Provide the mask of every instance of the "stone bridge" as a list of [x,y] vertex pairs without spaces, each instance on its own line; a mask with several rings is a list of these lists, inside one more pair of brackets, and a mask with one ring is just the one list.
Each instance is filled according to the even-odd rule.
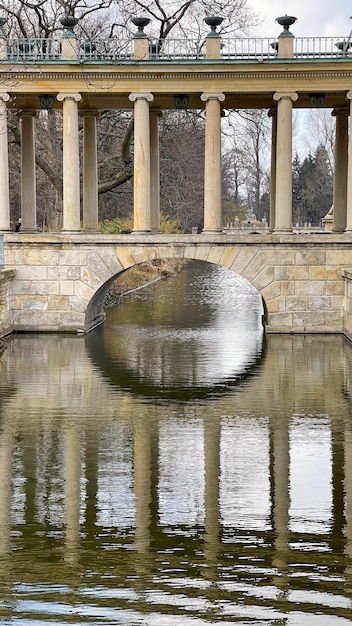
[[104,320],[103,304],[109,286],[120,273],[142,262],[165,258],[195,259],[223,266],[247,279],[261,293],[263,304],[263,319],[268,333],[344,333],[350,337],[352,326],[352,315],[350,278],[352,274],[347,268],[352,266],[352,235],[312,234],[263,235],[259,234],[227,235],[144,235],[32,234],[10,233],[4,235],[4,255],[3,284],[8,285],[3,290],[2,301],[7,303],[7,323],[0,319],[3,332],[27,331],[87,332]]

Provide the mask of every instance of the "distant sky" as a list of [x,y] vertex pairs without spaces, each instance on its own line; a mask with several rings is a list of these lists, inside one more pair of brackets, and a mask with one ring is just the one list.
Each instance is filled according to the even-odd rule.
[[311,37],[348,36],[352,28],[352,22],[349,18],[352,14],[352,4],[351,0],[248,0],[249,5],[263,20],[262,24],[258,26],[256,36],[268,37],[277,35],[280,28],[275,22],[276,17],[287,14],[297,17],[298,21],[291,28],[291,32],[298,37]]

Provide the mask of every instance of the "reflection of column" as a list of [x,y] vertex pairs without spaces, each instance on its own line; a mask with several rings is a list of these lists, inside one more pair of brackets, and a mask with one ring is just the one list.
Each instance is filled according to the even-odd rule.
[[334,428],[334,424],[333,422],[331,431],[332,443],[332,491],[333,513],[333,527],[331,532],[331,536],[333,541],[333,552],[342,552],[344,540],[343,537],[343,531],[345,523],[344,506],[344,447],[340,437],[340,431]]
[[219,549],[219,519],[220,515],[219,506],[219,488],[220,466],[220,421],[217,419],[205,419],[204,424],[204,447],[205,469],[205,546],[204,550],[206,563],[209,568],[210,576],[212,579],[216,572],[217,557]]
[[348,564],[345,571],[346,581],[346,590],[350,600],[352,596],[352,433],[350,425],[346,419],[344,446],[344,475],[345,497],[345,514],[346,518],[345,531],[345,537],[346,541],[345,548],[345,554],[348,560]]
[[151,93],[133,93],[129,95],[130,101],[134,102],[134,228],[134,232],[150,233],[151,227],[150,202],[151,179],[150,162],[150,135],[149,104],[154,98]]
[[35,232],[37,228],[36,219],[36,181],[35,158],[35,110],[22,110],[21,113],[21,211],[22,223],[21,230],[25,232]]
[[25,515],[26,531],[31,534],[35,520],[36,489],[37,489],[36,471],[37,457],[37,436],[32,433],[27,433],[23,447],[23,474],[25,479],[25,483],[24,487],[25,491]]
[[97,522],[97,505],[98,483],[98,445],[96,433],[91,432],[89,438],[87,438],[86,447],[86,504],[85,527],[85,532],[93,538],[95,533],[95,526]]
[[202,93],[201,98],[206,104],[205,139],[205,157],[204,180],[204,228],[203,232],[221,232],[222,228],[222,187],[221,164],[221,104],[225,99],[224,93]]
[[80,231],[80,183],[79,160],[78,116],[78,103],[81,99],[81,95],[77,93],[71,94],[59,93],[57,99],[63,103],[63,231],[76,232]]
[[273,563],[278,570],[279,576],[277,583],[278,586],[285,586],[286,582],[284,575],[287,573],[287,569],[289,534],[289,508],[290,504],[289,493],[289,468],[290,464],[289,451],[289,443],[288,420],[282,416],[277,420],[270,422],[271,430],[271,462],[272,506],[272,522],[275,535],[274,548],[275,549]]
[[13,444],[13,438],[11,433],[8,428],[4,428],[0,434],[0,511],[0,556],[3,556],[9,553],[10,549],[10,511],[11,489],[12,450]]
[[8,148],[7,115],[6,103],[10,98],[9,94],[5,93],[0,93],[0,231],[10,231],[10,212],[9,189]]
[[97,154],[97,142],[96,119],[99,114],[97,110],[80,110],[80,114],[83,118],[83,230],[88,231],[98,231],[98,177]]
[[278,102],[277,109],[277,141],[276,158],[278,163],[280,163],[280,176],[276,176],[275,209],[275,232],[288,232],[292,231],[292,108],[293,102],[298,99],[297,93],[280,93],[278,92],[274,94],[274,99]]
[[134,434],[134,484],[136,503],[136,520],[135,543],[137,551],[143,553],[148,551],[150,543],[150,535],[151,513],[150,507],[151,501],[151,439],[150,424],[148,419],[142,421],[138,420],[135,425]]
[[159,119],[161,115],[161,111],[152,109],[150,113],[150,141],[151,163],[151,205],[150,209],[151,213],[151,228],[152,232],[160,232],[160,166],[159,143]]
[[346,227],[346,214],[347,192],[347,165],[348,143],[348,108],[344,107],[335,107],[333,113],[336,117],[335,155],[334,176],[333,199],[333,223],[332,232],[344,232]]
[[65,542],[66,546],[65,555],[66,562],[76,563],[78,556],[78,552],[80,528],[80,477],[81,471],[80,448],[80,435],[77,427],[73,424],[67,424],[64,430],[64,454],[65,506],[65,517],[66,533]]
[[276,158],[277,136],[277,112],[276,108],[271,108],[269,111],[269,115],[272,119],[271,147],[271,161],[270,184],[270,205],[269,226],[269,230],[272,231],[275,229],[275,206],[276,184]]

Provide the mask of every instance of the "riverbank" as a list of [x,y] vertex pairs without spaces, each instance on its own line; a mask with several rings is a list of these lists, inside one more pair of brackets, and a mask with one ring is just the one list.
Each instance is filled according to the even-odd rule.
[[105,301],[104,309],[112,308],[118,305],[122,297],[133,290],[141,288],[158,279],[166,279],[179,273],[188,261],[180,259],[158,259],[153,261],[141,264],[133,267],[119,276],[110,288]]

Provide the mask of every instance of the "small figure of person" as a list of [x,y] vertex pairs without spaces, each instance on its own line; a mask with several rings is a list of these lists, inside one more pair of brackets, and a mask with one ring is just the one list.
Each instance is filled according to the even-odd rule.
[[15,232],[19,232],[21,228],[21,223],[22,221],[21,217],[19,217],[17,222],[15,226]]

